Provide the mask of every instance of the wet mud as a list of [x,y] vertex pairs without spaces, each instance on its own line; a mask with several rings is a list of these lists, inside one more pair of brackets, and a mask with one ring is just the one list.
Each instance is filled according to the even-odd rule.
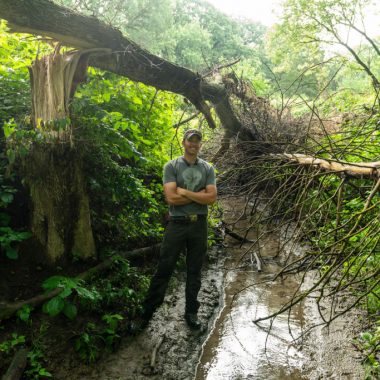
[[[356,310],[336,320],[327,328],[320,325],[322,321],[313,298],[306,298],[305,301],[273,319],[256,324],[252,321],[275,313],[288,301],[298,289],[304,290],[312,285],[316,273],[309,273],[304,277],[303,273],[273,280],[274,275],[280,270],[284,259],[298,257],[306,247],[294,244],[288,236],[294,232],[289,227],[276,234],[267,234],[255,248],[249,243],[242,244],[231,238],[226,239],[228,257],[225,263],[225,302],[204,346],[198,363],[195,380],[240,379],[274,380],[327,379],[337,379],[358,380],[364,378],[363,369],[360,363],[360,354],[353,347],[352,340],[360,330],[359,317],[360,311]],[[235,225],[235,231],[243,237],[250,221],[239,217],[239,213],[245,206],[243,199],[234,199],[224,203],[224,220],[231,223],[239,220]],[[258,271],[254,258],[249,252],[256,250],[263,262],[262,271]],[[331,306],[327,299],[322,306],[326,313],[331,312]],[[246,238],[255,241],[257,232],[250,231]],[[334,306],[335,311],[344,307],[348,299]],[[279,246],[285,246],[285,255],[279,255]]]
[[203,325],[202,331],[191,331],[184,320],[185,302],[185,272],[180,270],[175,273],[171,282],[163,305],[156,311],[147,328],[136,336],[124,340],[118,350],[95,364],[69,370],[63,366],[55,371],[55,378],[65,380],[69,371],[72,379],[90,380],[142,380],[151,379],[170,380],[193,379],[195,375],[196,365],[199,359],[204,341],[205,341],[217,315],[224,295],[223,286],[224,277],[223,266],[225,254],[222,250],[215,248],[209,252],[208,259],[202,274],[202,286],[199,296],[201,306],[198,315]]
[[[201,332],[193,332],[187,327],[184,318],[185,271],[176,271],[164,303],[156,312],[148,327],[136,337],[125,339],[118,350],[94,365],[70,370],[71,378],[86,380],[144,380],[148,379],[179,380],[229,380],[248,379],[267,380],[336,379],[359,380],[364,378],[359,355],[350,342],[360,328],[356,310],[331,324],[329,329],[318,327],[309,331],[310,327],[319,324],[321,320],[311,298],[289,311],[275,318],[274,322],[264,321],[257,325],[252,321],[277,311],[301,284],[301,274],[273,281],[273,275],[278,272],[282,264],[278,249],[284,236],[280,232],[280,236],[270,235],[257,247],[263,260],[262,272],[258,272],[254,257],[248,253],[249,243],[242,244],[235,239],[227,237],[222,247],[212,249],[202,275],[202,286],[199,297],[201,304],[199,315],[204,327]],[[225,220],[229,222],[238,220],[244,201],[237,199],[231,199],[223,202]],[[235,224],[235,231],[243,235],[248,222],[244,219]],[[67,379],[67,370],[62,366],[61,373],[55,371],[57,379]],[[303,247],[288,246],[292,254]],[[313,274],[309,274],[305,286],[311,283]],[[248,235],[251,240],[255,235]],[[330,308],[327,302],[325,308]]]

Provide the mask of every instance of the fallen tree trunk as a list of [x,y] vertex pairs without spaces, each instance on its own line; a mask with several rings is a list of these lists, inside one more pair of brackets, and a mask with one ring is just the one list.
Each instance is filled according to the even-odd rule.
[[[57,288],[50,292],[45,294],[41,294],[24,301],[7,304],[6,303],[0,304],[0,322],[1,322],[11,317],[19,310],[24,306],[28,305],[34,308],[40,306],[44,302],[58,295],[63,289]],[[111,266],[114,261],[114,257],[112,257],[78,275],[77,278],[84,280],[88,279],[92,276],[101,272]],[[129,251],[119,255],[120,256],[126,259],[131,259],[139,257],[143,257],[149,254],[155,253],[159,248],[161,244],[157,244],[149,247],[140,248],[135,250]]]
[[324,171],[335,173],[341,173],[345,175],[350,177],[363,178],[376,178],[380,177],[380,161],[375,162],[361,163],[353,163],[341,162],[333,160],[323,159],[313,157],[302,154],[291,154],[283,153],[270,156],[289,161],[297,162],[299,165],[306,166],[312,166]]
[[[61,42],[62,44],[80,49],[97,48],[109,48],[113,53],[91,58],[90,65],[127,77],[134,81],[141,82],[159,89],[183,95],[191,101],[199,111],[204,114],[211,128],[215,128],[215,123],[201,91],[202,76],[186,68],[179,66],[150,53],[131,40],[123,36],[120,31],[94,18],[78,14],[67,8],[59,6],[48,0],[0,0],[0,17],[8,21],[11,31],[47,36]],[[216,101],[222,101],[224,97],[219,97]]]
[[19,380],[22,376],[24,371],[27,364],[27,360],[28,350],[24,348],[18,350],[14,356],[10,365],[7,371],[2,378],[2,380]]

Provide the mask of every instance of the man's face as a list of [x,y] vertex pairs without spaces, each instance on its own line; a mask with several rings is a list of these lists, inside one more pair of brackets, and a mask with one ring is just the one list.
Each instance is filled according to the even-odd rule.
[[196,135],[192,136],[188,139],[186,139],[183,141],[183,145],[186,153],[190,155],[197,155],[201,147],[201,141],[198,136],[194,136]]

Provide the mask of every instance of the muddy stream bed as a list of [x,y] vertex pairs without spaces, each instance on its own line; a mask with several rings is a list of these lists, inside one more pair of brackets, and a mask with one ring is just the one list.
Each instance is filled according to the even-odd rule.
[[[364,378],[359,356],[350,342],[359,328],[357,315],[354,311],[331,325],[329,329],[318,327],[307,333],[310,326],[319,322],[319,316],[312,300],[307,300],[287,313],[276,317],[268,335],[269,321],[264,321],[258,327],[253,320],[275,312],[289,299],[300,284],[301,275],[271,281],[281,267],[277,253],[282,236],[269,236],[259,244],[260,254],[263,259],[262,271],[258,272],[256,263],[249,253],[244,255],[251,243],[242,244],[230,237],[226,238],[222,247],[212,249],[209,253],[209,258],[202,275],[202,286],[199,297],[202,305],[198,314],[205,327],[201,332],[193,332],[186,325],[183,316],[185,306],[184,301],[185,272],[180,270],[175,273],[164,303],[156,312],[147,329],[134,338],[125,339],[118,350],[94,365],[73,368],[68,364],[55,369],[56,379],[66,379],[69,371],[71,379],[138,380],[154,379],[171,380],[227,380],[250,379],[264,380],[337,379],[358,380]],[[237,219],[239,210],[243,207],[242,200],[224,202],[224,220],[230,222]],[[243,235],[248,221],[242,220],[235,225],[235,231]],[[291,246],[292,251],[302,248]],[[313,281],[310,274],[307,281]],[[302,339],[295,340],[300,335]],[[248,235],[251,239],[256,237]]]

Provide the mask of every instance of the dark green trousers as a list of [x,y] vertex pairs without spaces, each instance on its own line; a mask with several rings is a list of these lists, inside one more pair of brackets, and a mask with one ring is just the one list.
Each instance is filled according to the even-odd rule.
[[203,262],[207,249],[207,218],[205,217],[193,222],[186,222],[170,221],[166,228],[163,242],[161,247],[160,256],[158,267],[150,285],[147,296],[144,302],[145,316],[149,318],[154,312],[163,302],[166,290],[171,276],[175,268],[177,260],[181,252],[186,251],[187,280],[186,281],[186,313],[197,313],[199,307],[199,303],[197,297],[201,284],[201,271]]

